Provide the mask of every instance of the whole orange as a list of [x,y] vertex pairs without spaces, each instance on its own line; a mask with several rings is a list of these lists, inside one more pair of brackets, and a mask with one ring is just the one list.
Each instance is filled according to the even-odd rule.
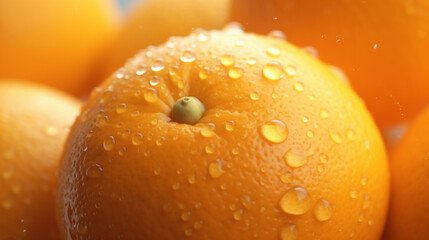
[[26,239],[30,240],[47,239],[58,239],[59,235],[55,222],[54,192],[58,165],[63,148],[69,129],[80,110],[80,103],[68,95],[46,87],[13,80],[1,80],[0,85],[0,239]]
[[[388,172],[385,151],[378,131],[360,99],[331,69],[302,50],[278,39],[243,33],[237,27],[222,31],[198,31],[185,38],[172,38],[165,44],[141,52],[93,92],[72,130],[62,161],[59,176],[57,207],[59,224],[63,238],[92,239],[254,239],[321,239],[379,239],[384,223],[388,197]],[[195,104],[188,116],[198,116],[196,109],[206,109],[195,125],[174,122],[172,112],[185,113],[186,105],[181,111],[174,102],[183,97],[178,103],[191,102],[198,98],[204,106]]]
[[87,86],[91,76],[96,59],[117,29],[119,20],[119,14],[115,8],[114,0],[15,0],[11,1],[1,0],[0,8],[0,78],[13,78],[26,79],[52,86],[75,95],[79,95],[89,90]]
[[163,43],[171,36],[187,36],[194,28],[217,29],[222,27],[228,22],[229,14],[230,0],[183,0],[179,1],[173,0],[151,0],[141,1],[135,3],[129,16],[120,32],[116,36],[106,53],[104,60],[104,64],[100,70],[100,74],[98,77],[99,83],[104,80],[120,67],[123,66],[125,61],[133,56],[136,52],[149,46]]
[[379,126],[388,126],[412,119],[429,101],[427,94],[429,90],[429,69],[426,65],[429,59],[429,1],[422,0],[404,1],[367,1],[327,0],[323,1],[301,0],[271,0],[267,1],[251,0],[233,0],[232,19],[243,23],[247,30],[262,33],[275,29],[280,29],[286,33],[288,40],[301,46],[311,46],[316,48],[321,59],[342,68],[348,76],[354,89],[364,100]]
[[414,240],[426,239],[429,234],[429,190],[427,187],[429,183],[429,109],[428,106],[412,123],[399,143],[395,150],[391,161],[392,183],[392,190],[390,207],[385,240],[405,239]]

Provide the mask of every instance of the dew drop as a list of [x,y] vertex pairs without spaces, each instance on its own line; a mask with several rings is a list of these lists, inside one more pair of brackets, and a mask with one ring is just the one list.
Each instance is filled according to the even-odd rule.
[[241,209],[237,209],[239,210],[234,211],[233,216],[234,220],[238,221],[242,220],[243,210]]
[[192,235],[193,231],[191,228],[189,228],[185,230],[184,233],[187,237],[190,237]]
[[184,51],[180,58],[181,61],[187,63],[194,62],[196,58],[196,55],[194,51],[189,49]]
[[328,200],[323,199],[319,199],[315,205],[314,208],[314,214],[315,218],[319,221],[326,221],[330,219],[332,215],[332,207]]
[[88,229],[88,228],[85,222],[79,222],[76,227],[76,231],[80,234],[82,235],[86,233]]
[[358,195],[358,191],[356,189],[352,188],[351,187],[349,195],[351,197],[349,198],[356,199]]
[[358,218],[358,222],[361,223],[362,223],[365,217],[365,214],[362,212],[361,212]]
[[325,119],[329,117],[329,114],[327,110],[323,109],[321,109],[319,113],[319,116],[323,119]]
[[285,141],[287,139],[288,135],[288,129],[284,123],[282,121],[278,120],[270,120],[270,121],[264,124],[260,129],[260,131],[263,137],[268,141],[272,143],[281,143]]
[[199,32],[197,36],[197,41],[199,42],[203,42],[201,43],[206,42],[209,40],[209,35],[207,33],[203,32]]
[[326,164],[327,163],[329,158],[328,157],[326,154],[322,153],[320,154],[319,155],[319,161],[324,164]]
[[236,122],[232,120],[230,121],[229,121],[225,123],[225,127],[226,131],[230,132],[234,130],[235,123]]
[[115,140],[113,136],[109,136],[105,141],[104,139],[103,145],[103,149],[104,147],[105,151],[109,151],[113,150],[115,144]]
[[307,190],[301,187],[295,187],[295,188],[288,190],[281,198],[279,203],[280,207],[285,213],[293,215],[301,215],[306,213],[309,209],[311,204],[311,200],[308,194]]
[[151,88],[150,88],[144,92],[144,99],[149,103],[155,103],[158,99],[157,95],[157,91],[155,89]]
[[192,175],[188,176],[188,183],[191,184],[195,184],[196,183],[196,179],[195,175]]
[[371,203],[371,197],[367,194],[365,194],[363,204],[363,209],[368,209],[370,207]]
[[297,73],[296,67],[292,65],[288,65],[287,67],[286,65],[285,71],[286,75],[290,78],[294,77]]
[[251,200],[249,196],[248,195],[244,195],[240,197],[240,200],[242,204],[246,209],[250,209],[252,206]]
[[92,165],[86,169],[86,173],[85,171],[87,177],[92,178],[97,178],[101,175],[103,170],[101,166],[102,165],[97,164],[93,164],[95,165]]
[[179,190],[180,186],[180,183],[177,182],[172,185],[172,189],[176,191]]
[[244,72],[244,70],[240,67],[235,67],[237,66],[230,68],[228,71],[228,76],[232,79],[239,79],[243,76]]
[[302,166],[307,163],[307,161],[305,157],[292,153],[294,152],[289,151],[284,155],[284,159],[287,165],[293,168],[297,168]]
[[189,221],[191,216],[191,213],[188,211],[181,214],[181,219],[184,221]]
[[214,178],[218,178],[224,174],[224,172],[222,168],[221,162],[218,160],[214,162],[210,162],[208,170],[211,177]]
[[290,173],[286,173],[279,176],[281,182],[287,184],[287,183],[291,183],[292,179],[292,175]]
[[226,67],[228,67],[232,66],[235,62],[235,56],[234,56],[230,54],[226,54],[221,57],[221,64]]
[[151,67],[152,71],[157,72],[161,71],[165,68],[165,64],[164,60],[163,60],[159,58],[155,60]]
[[135,72],[137,76],[140,76],[146,73],[147,70],[145,65],[141,65],[137,67],[136,72]]
[[131,140],[131,141],[134,146],[138,146],[138,145],[142,144],[143,140],[143,135],[141,133],[137,133],[135,134],[134,134]]
[[251,66],[256,64],[257,60],[255,57],[249,57],[250,58],[247,58],[246,62],[248,65],[252,65]]
[[361,180],[361,184],[362,186],[366,186],[368,181],[368,177],[364,175]]
[[151,77],[151,78],[149,82],[150,85],[154,87],[155,86],[157,86],[160,82],[160,78],[158,76],[155,76]]
[[306,134],[307,137],[309,138],[313,138],[314,136],[314,132],[312,130],[308,130]]
[[214,144],[212,144],[205,146],[205,147],[204,149],[207,154],[213,154],[215,150],[215,148]]
[[286,41],[286,36],[284,32],[277,30],[275,30],[268,33],[269,38],[270,37],[281,40]]
[[270,44],[267,49],[267,51],[266,49],[268,55],[272,57],[279,57],[281,52],[279,46],[276,44]]
[[267,64],[263,67],[262,72],[263,77],[269,81],[276,82],[280,80],[285,74],[285,72],[282,65],[280,63],[276,62],[272,62]]
[[343,140],[342,139],[341,135],[339,133],[331,131],[329,131],[329,135],[331,139],[334,143],[338,144],[342,143]]
[[210,71],[208,67],[206,67],[201,69],[200,68],[199,74],[199,78],[202,80],[204,80],[208,78]]
[[304,116],[303,116],[301,120],[303,123],[307,123],[309,121],[308,117]]
[[259,93],[257,92],[252,92],[250,95],[250,99],[253,100],[259,100]]
[[303,83],[299,82],[295,82],[293,85],[294,90],[297,92],[302,92],[304,89],[304,87]]
[[347,129],[346,135],[348,140],[350,141],[354,141],[356,139],[356,135],[355,131],[354,131],[350,129],[348,131]]
[[280,233],[280,239],[283,240],[297,240],[298,238],[298,232],[296,226],[292,224],[287,224],[281,228]]
[[194,222],[193,227],[196,231],[197,230],[201,229],[203,225],[203,221],[202,220]]
[[125,113],[127,110],[127,105],[125,104],[119,104],[116,108],[116,113],[119,114]]
[[206,125],[201,128],[200,132],[203,137],[209,138],[214,136],[217,134],[214,131],[214,125]]

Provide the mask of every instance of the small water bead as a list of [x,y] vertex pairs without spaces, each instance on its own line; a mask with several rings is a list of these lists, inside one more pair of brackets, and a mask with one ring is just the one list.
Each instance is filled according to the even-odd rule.
[[314,136],[314,132],[312,130],[308,130],[306,134],[307,137],[309,138],[313,138]]
[[213,154],[215,150],[215,148],[214,144],[212,144],[205,146],[205,147],[204,149],[207,154]]
[[368,177],[364,175],[361,180],[361,184],[362,186],[366,186],[368,182]]
[[127,105],[123,103],[124,104],[119,104],[116,108],[116,113],[119,114],[125,113],[127,110]]
[[354,130],[348,129],[346,133],[347,139],[350,141],[354,141],[356,138],[356,134]]
[[182,53],[182,54],[180,58],[181,61],[187,63],[194,62],[196,58],[196,56],[195,51],[188,49],[186,50]]
[[237,148],[233,148],[231,151],[232,154],[234,155],[238,155],[239,151],[239,149]]
[[165,140],[165,137],[160,137],[162,138],[157,139],[155,143],[156,143],[157,146],[162,146]]
[[319,56],[318,50],[314,47],[310,46],[305,46],[307,47],[303,47],[302,50],[303,50],[308,54],[314,57],[314,58],[318,58]]
[[352,188],[351,187],[349,195],[351,197],[349,198],[356,199],[358,195],[358,191],[354,188]]
[[294,90],[297,92],[302,92],[304,89],[304,87],[303,83],[299,82],[295,82],[293,85]]
[[290,78],[294,77],[297,73],[297,71],[296,67],[292,65],[288,65],[287,67],[286,65],[285,71],[286,75]]
[[323,199],[319,199],[315,205],[314,208],[314,214],[315,218],[319,221],[326,221],[330,219],[332,215],[332,207],[328,200]]
[[221,163],[218,159],[217,161],[213,162],[210,163],[208,169],[209,173],[212,178],[217,178],[221,177],[224,173],[224,169],[223,171]]
[[137,146],[143,143],[143,135],[141,133],[137,133],[135,134],[134,134],[131,140],[132,144],[135,146]]
[[258,60],[254,57],[249,57],[248,59],[247,57],[246,63],[249,65],[255,65],[257,61]]
[[263,137],[264,138],[268,141],[272,143],[280,143],[284,142],[287,138],[289,133],[285,123],[279,120],[270,120],[270,121],[264,124],[260,129],[260,131]]
[[98,164],[94,164],[87,168],[85,173],[87,177],[92,178],[97,178],[102,174],[103,168]]
[[234,130],[235,125],[235,121],[233,120],[231,120],[225,123],[225,127],[226,131],[230,132]]
[[272,62],[267,64],[263,67],[262,72],[263,77],[269,81],[276,82],[283,78],[285,74],[285,72],[282,65],[280,63],[276,62]]
[[201,135],[204,137],[209,138],[214,136],[217,134],[214,131],[214,126],[213,124],[211,125],[207,125],[202,127],[200,131]]
[[189,228],[185,230],[184,233],[187,237],[190,237],[192,235],[193,231],[193,229]]
[[307,190],[301,187],[296,187],[287,191],[281,198],[279,203],[280,207],[285,213],[293,215],[301,215],[306,213],[309,209],[311,204],[311,200],[307,191]]
[[177,182],[172,185],[172,189],[176,191],[179,190],[180,186],[180,183]]
[[113,150],[114,146],[116,142],[115,143],[115,138],[113,136],[109,136],[108,138],[104,140],[103,144],[103,148],[107,151],[109,151]]
[[157,91],[155,89],[151,88],[147,89],[144,93],[144,95],[143,95],[145,100],[149,103],[156,103],[154,102],[158,101]]
[[301,120],[303,123],[307,123],[309,121],[308,117],[304,116],[303,116]]
[[156,59],[153,63],[151,67],[152,71],[157,72],[162,71],[165,67],[165,63],[163,59],[157,58],[159,59]]
[[253,100],[259,100],[259,93],[257,92],[252,92],[250,95],[250,99]]
[[52,137],[57,135],[58,133],[58,128],[55,126],[50,125],[50,126],[45,127],[44,131],[47,136],[51,136]]
[[116,77],[117,79],[121,79],[123,78],[125,74],[125,69],[123,68],[119,68],[121,69],[118,69],[116,73]]
[[361,212],[358,218],[358,222],[361,223],[362,223],[365,217],[365,216],[364,212]]
[[329,135],[331,139],[334,143],[338,144],[342,143],[343,140],[342,139],[341,135],[338,133],[333,131],[329,131]]
[[293,168],[297,168],[302,166],[307,163],[307,159],[303,156],[298,155],[289,150],[284,156],[284,159],[287,165]]
[[136,68],[136,72],[135,72],[137,76],[141,76],[146,73],[147,69],[146,65],[141,65]]
[[203,221],[202,220],[194,222],[193,227],[196,231],[197,230],[201,229],[203,225]]
[[320,154],[319,155],[319,161],[324,164],[325,164],[327,163],[329,158],[326,154],[322,153]]
[[203,67],[205,68],[200,69],[199,73],[199,77],[202,81],[203,80],[207,79],[210,73],[210,69],[207,67]]
[[286,173],[279,176],[281,182],[284,183],[291,183],[292,179],[292,174],[288,173]]
[[231,67],[228,71],[228,75],[230,78],[235,80],[236,79],[241,79],[239,78],[243,77],[244,71],[241,67],[235,66],[233,67]]
[[244,41],[242,40],[237,40],[235,43],[236,46],[239,47],[243,47],[244,45]]
[[200,42],[207,42],[209,40],[209,36],[206,32],[202,31],[198,33],[197,36],[197,41]]
[[286,36],[284,32],[277,30],[275,30],[270,32],[267,35],[270,37],[281,40],[286,41]]
[[287,224],[281,228],[280,233],[280,239],[283,240],[297,240],[298,238],[298,233],[297,228],[295,225],[291,224]]
[[84,222],[79,222],[76,227],[76,231],[80,234],[82,235],[86,233],[88,229],[88,227],[86,223]]
[[188,211],[181,214],[181,219],[184,221],[189,221],[191,216],[191,213]]
[[[272,93],[271,96],[272,99],[277,99],[278,95],[276,93]],[[287,97],[287,96],[286,95],[286,97]]]
[[236,210],[233,214],[233,216],[234,220],[238,221],[242,220],[243,210],[241,209]]
[[240,201],[242,204],[246,209],[250,209],[252,207],[252,203],[250,197],[248,195],[244,195],[240,197]]
[[280,56],[281,52],[280,47],[276,44],[270,44],[267,49],[266,51],[269,56],[274,57],[275,57],[275,58]]
[[235,34],[241,34],[245,31],[243,31],[243,27],[240,23],[236,22],[231,22],[225,25],[224,30],[230,33]]
[[226,54],[221,57],[221,64],[226,67],[229,67],[235,64],[235,56],[230,54]]
[[368,225],[372,225],[374,221],[375,220],[371,217],[368,221]]
[[327,110],[323,109],[321,109],[319,113],[320,118],[325,119],[327,119],[329,116],[329,114]]
[[368,209],[370,207],[371,203],[371,197],[367,194],[365,194],[363,204],[363,209]]
[[325,166],[323,165],[318,165],[317,167],[317,171],[320,173],[324,172],[325,170]]
[[155,86],[157,86],[160,82],[160,78],[158,76],[155,76],[151,77],[151,78],[149,82],[150,85],[154,87]]
[[157,176],[160,175],[161,171],[161,168],[156,168],[153,172],[155,173],[153,174]]
[[191,184],[195,184],[196,183],[196,179],[195,175],[192,175],[188,176],[187,180],[188,178],[188,183]]

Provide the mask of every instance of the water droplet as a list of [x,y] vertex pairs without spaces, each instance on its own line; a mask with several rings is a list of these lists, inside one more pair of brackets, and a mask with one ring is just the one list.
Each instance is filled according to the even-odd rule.
[[272,62],[267,64],[263,67],[262,72],[264,78],[270,81],[276,82],[280,80],[283,76],[284,77],[285,72],[282,65],[280,63],[276,62]]
[[372,225],[374,221],[375,220],[371,217],[368,221],[368,225]]
[[365,194],[363,204],[363,209],[368,209],[370,207],[371,203],[371,197],[367,194]]
[[368,177],[364,175],[361,180],[361,184],[362,186],[366,186],[368,181]]
[[329,135],[331,139],[334,143],[338,144],[342,143],[343,140],[342,139],[341,135],[339,133],[331,131],[329,131]]
[[239,79],[243,76],[244,72],[244,70],[240,67],[235,66],[231,68],[230,68],[228,72],[228,76],[232,79]]
[[211,125],[207,125],[202,127],[200,131],[201,135],[204,137],[209,138],[214,136],[217,134],[214,131],[214,126],[212,123]]
[[227,24],[224,28],[224,30],[231,34],[242,34],[243,32],[243,28],[241,24],[237,22],[231,22]]
[[185,230],[184,233],[187,237],[190,237],[192,235],[193,231],[193,229],[189,228]]
[[292,224],[287,224],[281,228],[280,233],[280,239],[283,240],[297,240],[298,238],[298,232],[296,226]]
[[117,114],[121,114],[126,112],[127,110],[127,105],[123,103],[124,104],[119,104],[116,109]]
[[279,203],[280,207],[285,213],[293,215],[301,215],[305,213],[309,210],[311,204],[311,200],[308,194],[307,190],[301,187],[296,187],[287,191],[281,198]]
[[250,95],[251,100],[259,100],[259,93],[257,92],[252,92]]
[[210,144],[210,145],[205,146],[205,148],[204,148],[206,153],[209,154],[210,154],[214,153],[215,149],[215,148],[214,144]]
[[209,36],[206,32],[202,31],[200,31],[197,35],[197,41],[200,42],[207,42],[209,40]]
[[278,39],[285,41],[286,41],[286,36],[284,32],[277,30],[275,30],[270,32],[269,31],[268,36],[273,38]]
[[197,230],[201,229],[203,225],[203,221],[202,220],[194,222],[193,226],[195,230]]
[[138,145],[142,144],[143,140],[143,135],[141,133],[137,133],[135,134],[134,134],[131,140],[131,141],[134,146],[138,146]]
[[244,45],[244,41],[242,40],[237,40],[235,43],[236,46],[239,47],[243,47]]
[[244,195],[240,197],[240,200],[242,204],[246,209],[250,209],[252,207],[252,203],[250,197],[248,195]]
[[326,164],[327,163],[329,158],[328,157],[326,154],[322,153],[320,154],[319,155],[319,161],[324,164]]
[[222,168],[221,162],[218,160],[214,162],[210,162],[208,170],[211,177],[214,178],[218,178],[224,174],[224,172]]
[[239,151],[239,149],[237,148],[233,148],[231,151],[232,154],[234,155],[238,155]]
[[136,70],[136,75],[140,76],[146,73],[147,69],[146,70],[146,65],[141,65],[137,67]]
[[287,67],[286,65],[285,71],[286,75],[290,78],[294,77],[297,73],[296,67],[292,65],[288,65]]
[[161,168],[156,168],[153,172],[155,173],[153,174],[157,176],[160,175],[161,171]]
[[360,223],[363,222],[363,221],[365,217],[365,216],[364,212],[361,212],[358,218],[358,222]]
[[184,62],[189,63],[195,61],[196,57],[196,55],[194,51],[189,49],[187,50],[185,50],[181,56],[180,59],[183,63]]
[[236,210],[233,214],[233,216],[234,220],[239,221],[241,220],[243,216],[242,217],[243,213],[243,210],[241,209]]
[[158,100],[157,93],[156,89],[150,88],[144,92],[144,99],[149,103],[154,103]]
[[188,211],[181,214],[181,219],[184,221],[189,221],[191,216],[191,213]]
[[292,179],[292,175],[290,173],[286,173],[279,176],[279,177],[282,183],[291,183]]
[[221,57],[221,64],[226,67],[228,67],[232,66],[235,62],[235,56],[234,56],[230,54],[226,54]]
[[246,63],[249,65],[255,65],[257,61],[258,60],[254,57],[249,57],[248,59],[247,57]]
[[281,52],[280,49],[280,47],[276,44],[270,44],[267,49],[267,51],[266,49],[268,55],[272,57],[279,57]]
[[314,47],[310,46],[306,46],[301,49],[303,50],[308,54],[314,57],[314,58],[318,58],[319,57],[318,50]]
[[110,151],[113,150],[115,144],[115,140],[113,136],[109,136],[106,140],[105,139],[103,143],[103,147],[106,151]]
[[324,172],[325,170],[325,166],[323,165],[318,165],[317,167],[317,171],[320,173]]
[[313,138],[314,136],[314,132],[312,130],[308,130],[306,134],[307,137],[309,138]]
[[305,123],[307,123],[309,121],[308,117],[304,116],[302,118],[302,122]]
[[204,67],[206,68],[200,69],[199,74],[199,78],[202,80],[204,80],[208,78],[210,71],[208,67]]
[[325,119],[329,117],[329,114],[327,110],[323,109],[321,109],[319,113],[319,116],[323,119]]
[[346,134],[347,135],[347,139],[350,141],[354,141],[356,138],[356,134],[353,130],[349,129]]
[[177,182],[172,185],[172,189],[176,191],[179,190],[180,186],[180,183]]
[[116,73],[116,77],[117,79],[121,79],[123,78],[125,74],[125,69],[123,68],[119,68],[121,69],[118,69]]
[[293,85],[294,90],[297,92],[302,92],[304,89],[304,87],[303,83],[299,82],[295,82]]
[[285,141],[287,139],[288,135],[288,129],[284,123],[282,121],[278,120],[270,120],[270,121],[266,123],[261,127],[260,131],[263,137],[268,141],[272,143],[281,143]]
[[95,178],[99,177],[102,173],[103,169],[102,168],[99,164],[95,164],[93,165],[92,165],[86,169],[86,176],[90,178]]
[[319,199],[315,205],[314,208],[314,214],[315,218],[319,221],[326,221],[330,219],[332,215],[332,207],[330,203],[327,200],[323,199]]
[[351,187],[350,192],[349,194],[352,199],[356,199],[358,195],[358,191],[356,189],[352,188]]
[[192,175],[188,176],[188,183],[191,184],[195,184],[196,183],[196,179],[195,175]]
[[88,228],[85,222],[79,222],[76,227],[76,231],[80,234],[82,235],[86,233],[88,229]]
[[164,60],[163,60],[159,58],[155,60],[151,67],[152,71],[157,72],[161,71],[165,68],[165,64]]
[[284,159],[287,165],[293,168],[297,168],[303,166],[305,163],[306,165],[307,160],[305,157],[295,154],[289,150],[284,156]]
[[160,82],[160,78],[157,76],[152,76],[149,82],[150,85],[154,87],[155,86],[157,86]]
[[236,122],[232,120],[225,123],[225,129],[229,132],[233,131],[234,129],[235,123]]

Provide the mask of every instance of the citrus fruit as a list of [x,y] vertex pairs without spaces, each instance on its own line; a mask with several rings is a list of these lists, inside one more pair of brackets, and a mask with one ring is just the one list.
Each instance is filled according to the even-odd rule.
[[429,224],[429,192],[427,187],[429,183],[429,107],[427,107],[411,124],[395,150],[391,162],[392,184],[390,208],[385,240],[406,239],[413,240],[426,239],[429,234],[428,226]]
[[98,80],[103,81],[118,68],[122,66],[127,59],[132,57],[137,51],[152,45],[160,44],[164,42],[171,36],[183,36],[188,35],[194,28],[217,29],[222,27],[227,23],[229,16],[229,12],[230,0],[215,0],[211,1],[201,0],[183,0],[179,1],[171,0],[149,0],[145,1],[139,1],[132,7],[133,9],[121,30],[110,46],[110,50],[106,51],[105,61]]
[[87,86],[94,62],[118,26],[119,15],[115,7],[114,0],[41,0],[37,1],[29,0],[15,0],[13,1],[0,1],[0,59],[0,78],[14,78],[25,79],[49,85],[67,92],[77,95],[89,90]]
[[424,0],[406,1],[351,1],[343,0],[313,1],[309,0],[299,1],[272,0],[266,1],[260,1],[234,0],[232,10],[232,19],[243,23],[247,30],[262,33],[275,29],[284,30],[288,40],[301,46],[311,46],[317,50],[321,59],[344,70],[356,91],[364,100],[379,126],[384,127],[407,121],[413,118],[429,101],[427,94],[429,90],[429,69],[425,66],[429,59],[429,2]]
[[69,129],[79,112],[80,104],[77,100],[53,89],[41,86],[14,80],[1,80],[0,85],[0,239],[27,239],[31,240],[44,239],[59,239],[54,213],[55,207],[55,189],[56,173],[62,151]]
[[315,235],[319,239],[379,239],[384,222],[388,198],[388,173],[386,157],[380,135],[362,102],[348,86],[331,69],[302,50],[279,39],[244,33],[238,28],[232,27],[222,31],[197,31],[184,38],[172,38],[163,45],[143,50],[95,90],[72,129],[60,167],[57,204],[59,226],[64,238],[103,239],[114,237],[128,239],[280,239],[312,239]]

